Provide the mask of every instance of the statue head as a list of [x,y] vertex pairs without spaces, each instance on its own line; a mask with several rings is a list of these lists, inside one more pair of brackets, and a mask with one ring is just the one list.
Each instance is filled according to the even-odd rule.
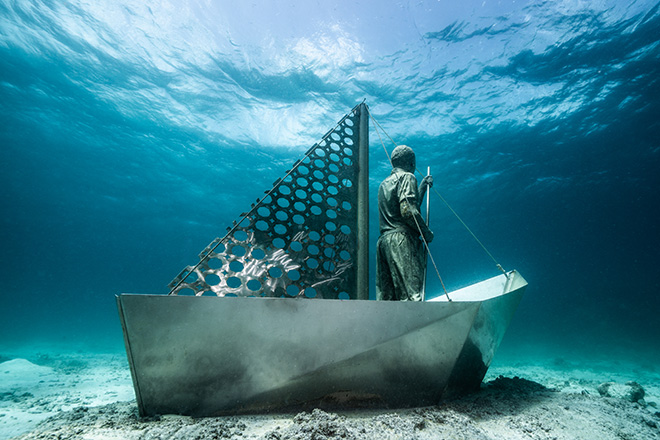
[[393,151],[391,156],[391,160],[392,166],[396,168],[400,168],[406,171],[414,173],[416,166],[416,159],[414,151],[409,147],[405,145],[401,145],[396,147]]

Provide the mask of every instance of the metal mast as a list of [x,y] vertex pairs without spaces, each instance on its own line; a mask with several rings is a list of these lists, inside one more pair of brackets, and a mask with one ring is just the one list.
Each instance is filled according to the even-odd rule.
[[358,210],[357,223],[358,227],[357,236],[357,286],[356,298],[362,300],[369,300],[369,126],[368,122],[369,118],[366,103],[361,103],[358,108],[359,120],[358,143],[358,192],[357,196]]

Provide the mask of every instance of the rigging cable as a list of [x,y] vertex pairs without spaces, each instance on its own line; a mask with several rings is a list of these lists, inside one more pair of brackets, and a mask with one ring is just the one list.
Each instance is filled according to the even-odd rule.
[[[509,279],[509,275],[506,271],[485,246],[462,219],[458,214],[444,198],[435,188],[429,188],[436,194],[476,241],[491,259],[499,270]],[[391,165],[391,160],[386,148],[379,133],[378,128],[379,127],[395,146],[398,146],[392,138],[376,120],[373,116],[369,108],[369,114],[374,123],[374,126]],[[433,259],[427,245],[427,250],[433,263]],[[420,170],[416,168],[416,170],[422,177],[423,175]],[[437,266],[436,271],[437,273]]]

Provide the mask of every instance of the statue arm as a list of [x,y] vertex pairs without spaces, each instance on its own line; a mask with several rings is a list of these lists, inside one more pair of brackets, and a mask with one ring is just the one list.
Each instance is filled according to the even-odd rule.
[[421,234],[426,242],[429,243],[433,240],[434,236],[433,232],[429,228],[423,219],[419,210],[417,202],[406,199],[400,202],[401,213],[404,220],[408,225],[411,228],[416,231],[421,231]]
[[426,194],[427,190],[433,186],[433,177],[430,175],[423,177],[422,181],[419,186],[418,191],[419,196],[418,203],[418,208],[421,207],[421,204]]
[[[399,201],[400,212],[403,220],[411,230],[420,232],[426,242],[430,242],[433,238],[433,234],[424,221],[419,210],[419,200],[423,199],[420,197],[416,179],[412,173],[404,173],[399,176],[397,193]],[[425,177],[420,186],[426,188],[433,182]]]

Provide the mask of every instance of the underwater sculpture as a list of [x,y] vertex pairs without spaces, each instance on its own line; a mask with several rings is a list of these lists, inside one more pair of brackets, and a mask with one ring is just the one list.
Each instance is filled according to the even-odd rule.
[[122,294],[116,297],[140,415],[175,413],[198,416],[272,410],[335,399],[348,403],[367,400],[378,405],[403,406],[435,404],[442,397],[479,387],[527,284],[515,270],[459,290],[427,301],[369,301],[368,244],[368,108],[363,102],[346,115],[244,214],[199,254],[199,263],[187,267],[170,283],[170,295]]
[[[424,177],[418,189],[415,176],[416,160],[413,150],[406,145],[396,146],[391,156],[392,172],[380,185],[378,195],[379,222],[381,235],[377,244],[377,260],[376,291],[378,300],[402,300],[421,301],[423,296],[426,260],[424,251],[433,239],[433,234],[419,212],[422,199],[433,183],[431,175]],[[418,240],[419,235],[423,241]]]

